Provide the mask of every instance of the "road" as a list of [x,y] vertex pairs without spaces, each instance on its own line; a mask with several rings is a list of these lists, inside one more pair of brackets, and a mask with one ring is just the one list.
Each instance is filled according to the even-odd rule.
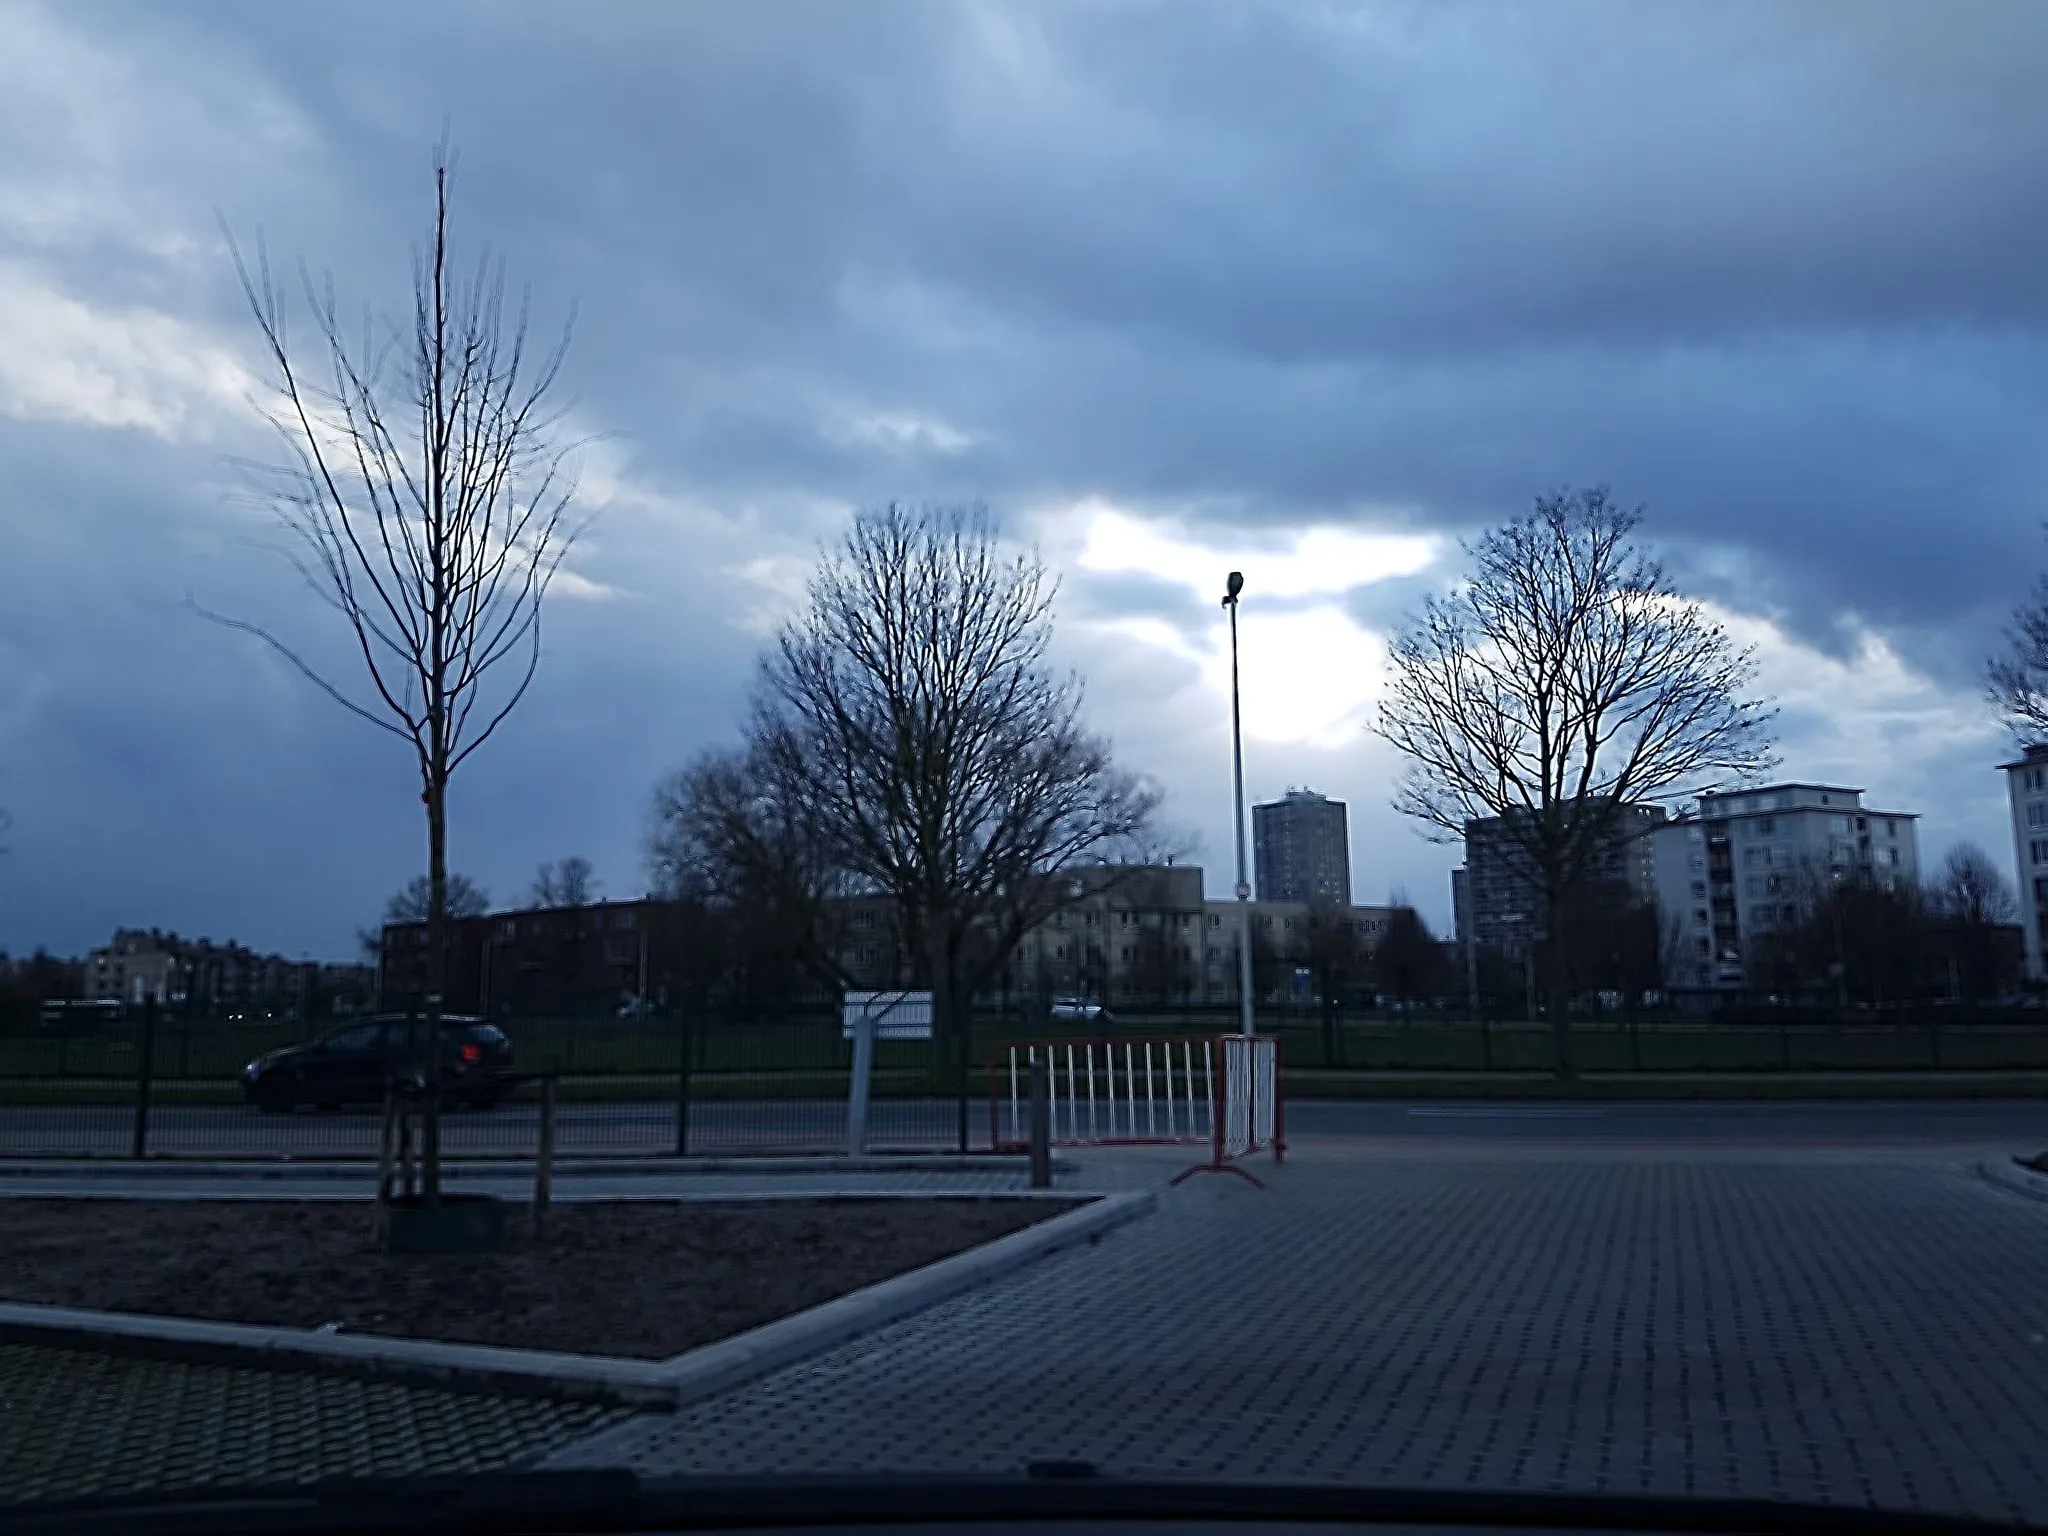
[[1318,1101],[1294,1100],[1285,1106],[1289,1141],[1572,1143],[1775,1147],[1850,1146],[1964,1150],[1985,1147],[2048,1148],[2048,1102],[2042,1100],[1625,1101],[1591,1103]]
[[[1374,1147],[1517,1145],[1777,1148],[1857,1147],[1969,1151],[2048,1149],[2048,1101],[1934,1100],[1912,1101],[1603,1102],[1598,1103],[1295,1101],[1286,1106],[1290,1142]],[[148,1148],[151,1154],[193,1156],[373,1156],[380,1117],[362,1113],[268,1116],[243,1106],[159,1106],[150,1117]],[[787,1150],[838,1151],[845,1145],[845,1104],[821,1100],[696,1101],[689,1108],[689,1151],[694,1154]],[[121,1106],[43,1105],[0,1108],[0,1156],[120,1156],[132,1147],[134,1111]],[[557,1146],[564,1156],[673,1154],[677,1113],[672,1101],[569,1103],[558,1110]],[[513,1104],[488,1113],[461,1112],[445,1120],[445,1144],[455,1155],[526,1156],[538,1145],[538,1113],[532,1106]],[[955,1146],[958,1113],[952,1100],[877,1100],[871,1111],[872,1144],[879,1149]],[[988,1132],[985,1103],[970,1103],[970,1135],[982,1147]]]
[[[240,1105],[156,1107],[149,1117],[147,1148],[150,1155],[196,1157],[375,1157],[382,1115],[356,1112],[271,1115]],[[838,1100],[695,1101],[689,1107],[688,1150],[693,1155],[751,1152],[844,1150],[847,1126],[846,1104]],[[132,1150],[135,1114],[127,1105],[39,1105],[0,1107],[0,1156],[79,1157],[124,1156]],[[557,1112],[557,1150],[563,1156],[674,1155],[678,1117],[674,1102],[603,1102],[562,1105]],[[443,1118],[444,1149],[456,1156],[526,1157],[538,1148],[539,1114],[534,1105],[510,1104],[489,1112],[455,1111]],[[957,1108],[954,1100],[883,1101],[870,1106],[870,1144],[878,1150],[957,1146]],[[987,1109],[971,1104],[973,1134],[986,1140]]]

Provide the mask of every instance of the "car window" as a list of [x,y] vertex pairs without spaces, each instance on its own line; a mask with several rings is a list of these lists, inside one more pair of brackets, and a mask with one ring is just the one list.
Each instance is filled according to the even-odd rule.
[[368,1050],[376,1048],[381,1032],[381,1026],[376,1024],[366,1024],[325,1036],[322,1043],[328,1049],[345,1051]]

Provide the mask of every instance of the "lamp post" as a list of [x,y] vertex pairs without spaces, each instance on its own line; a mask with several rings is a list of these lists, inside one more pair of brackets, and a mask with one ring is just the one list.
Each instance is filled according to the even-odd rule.
[[1242,1035],[1255,1035],[1253,990],[1254,978],[1250,900],[1252,895],[1247,866],[1244,785],[1239,681],[1237,607],[1243,583],[1242,572],[1230,571],[1222,605],[1229,611],[1231,642],[1231,691],[1234,773],[1234,808],[1236,843],[1236,895],[1240,909],[1240,1015]]

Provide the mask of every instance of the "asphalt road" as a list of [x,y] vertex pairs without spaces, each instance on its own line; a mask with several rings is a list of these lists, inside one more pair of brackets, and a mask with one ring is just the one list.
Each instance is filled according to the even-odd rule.
[[1596,1103],[1317,1101],[1294,1100],[1285,1107],[1289,1141],[1461,1141],[1730,1146],[1859,1145],[1932,1148],[2005,1146],[2048,1149],[2048,1100],[1642,1101],[1604,1101]]
[[[1349,1145],[1514,1144],[1686,1147],[1869,1147],[1933,1149],[2048,1148],[2048,1101],[1937,1100],[1903,1101],[1602,1102],[1598,1103],[1295,1101],[1286,1105],[1287,1138],[1297,1146],[1318,1142]],[[375,1154],[380,1117],[367,1113],[266,1115],[244,1106],[159,1106],[150,1117],[148,1151],[161,1156],[370,1156]],[[689,1151],[696,1154],[754,1151],[838,1151],[845,1144],[845,1105],[833,1100],[698,1101],[690,1107]],[[0,1108],[0,1156],[119,1156],[130,1150],[135,1117],[123,1106],[42,1105]],[[562,1156],[674,1153],[677,1111],[669,1101],[564,1104],[558,1111],[557,1145]],[[445,1145],[456,1155],[529,1156],[538,1143],[538,1113],[516,1103],[491,1112],[459,1112],[445,1119]],[[871,1142],[878,1148],[949,1147],[957,1136],[956,1107],[951,1100],[879,1101],[871,1109]],[[970,1103],[969,1131],[976,1145],[986,1144],[986,1103]]]

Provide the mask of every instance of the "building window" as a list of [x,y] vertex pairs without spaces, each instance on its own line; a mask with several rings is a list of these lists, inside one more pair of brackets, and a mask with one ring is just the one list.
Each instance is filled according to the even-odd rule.
[[1221,924],[1221,916],[1212,914],[1209,918],[1209,926],[1212,930],[1220,928]]
[[1772,816],[1763,816],[1755,823],[1755,836],[1767,836],[1774,835],[1776,828],[1776,818]]
[[2048,906],[2048,877],[2036,877],[2033,882],[2034,897],[2037,905]]

